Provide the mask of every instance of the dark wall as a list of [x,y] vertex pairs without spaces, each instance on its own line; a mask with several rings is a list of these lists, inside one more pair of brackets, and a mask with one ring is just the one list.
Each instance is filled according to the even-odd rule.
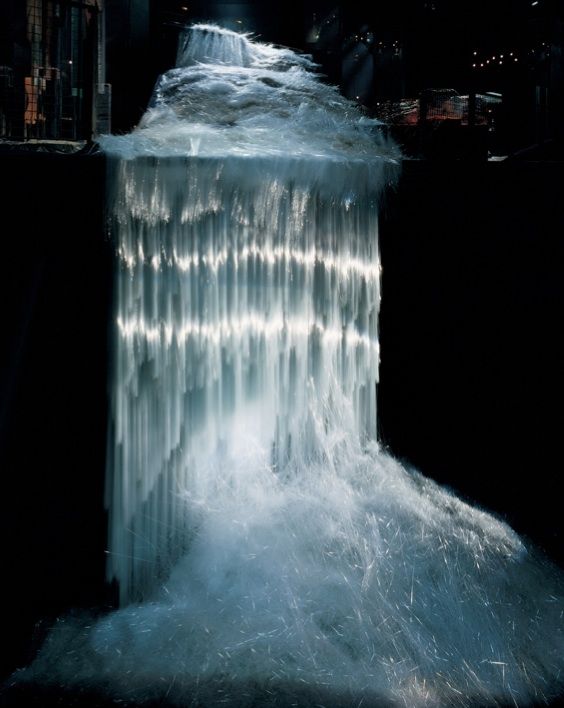
[[397,192],[390,196],[382,229],[383,299],[381,318],[381,381],[379,392],[381,437],[393,452],[419,467],[422,471],[504,517],[521,532],[529,535],[556,559],[563,561],[560,479],[564,389],[564,242],[564,217],[561,202],[564,184],[563,164],[407,162]]
[[0,155],[0,168],[4,177],[0,201],[3,270],[0,285],[2,345],[0,349],[0,466],[3,492],[0,496],[2,583],[3,671],[27,662],[30,638],[35,630],[39,642],[43,626],[33,627],[40,620],[51,620],[67,608],[99,605],[104,601],[105,525],[103,494],[106,434],[109,299],[111,287],[110,248],[103,229],[104,163],[101,159],[41,154],[27,155]]
[[[390,449],[428,474],[500,514],[562,562],[562,518],[558,489],[564,392],[562,315],[564,302],[563,253],[564,214],[561,207],[563,168],[555,165],[431,163],[406,163],[399,187],[387,200],[381,232],[383,262],[382,361],[379,393],[381,437]],[[112,249],[103,229],[104,161],[98,157],[39,155],[0,156],[1,172],[8,177],[1,196],[4,272],[0,280],[4,342],[0,350],[0,448],[3,581],[2,626],[4,630],[5,672],[28,661],[32,634],[38,644],[49,621],[72,607],[102,606],[109,597],[104,584],[105,514],[103,508],[104,461],[106,440]]]
[[149,0],[108,0],[106,6],[106,32],[107,80],[112,86],[112,133],[128,133],[138,122],[145,111],[151,96],[153,87],[160,72],[158,64],[158,51],[156,42],[151,35],[151,17]]

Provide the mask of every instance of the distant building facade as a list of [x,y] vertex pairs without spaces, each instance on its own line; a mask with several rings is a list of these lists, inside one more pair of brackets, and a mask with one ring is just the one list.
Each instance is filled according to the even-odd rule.
[[105,24],[103,0],[3,0],[0,15],[0,140],[90,140],[94,134],[110,131],[111,92],[106,80],[105,53]]

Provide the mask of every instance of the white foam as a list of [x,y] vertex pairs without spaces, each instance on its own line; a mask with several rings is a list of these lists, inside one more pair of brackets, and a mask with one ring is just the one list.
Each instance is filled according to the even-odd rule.
[[321,81],[310,60],[291,51],[253,42],[246,36],[207,25],[198,25],[188,33],[179,53],[179,66],[163,75],[156,86],[151,106],[136,129],[129,136],[104,136],[99,142],[106,151],[127,158],[143,155],[157,156],[244,157],[270,157],[315,158],[318,169],[325,170],[319,160],[346,162],[362,160],[365,166],[377,171],[372,186],[382,187],[381,171],[397,163],[400,154],[394,144],[384,138],[378,121],[368,118],[352,103],[341,96],[336,88]]
[[190,549],[152,598],[117,611],[87,628],[71,620],[60,621],[26,679],[103,689],[111,698],[142,702],[155,697],[173,705],[236,706],[351,705],[464,706],[542,702],[558,690],[562,656],[562,599],[559,576],[529,555],[518,537],[504,524],[468,505],[369,445],[363,449],[355,432],[354,413],[346,401],[336,399],[328,432],[325,407],[319,409],[307,434],[316,438],[315,450],[298,456],[282,478],[271,465],[270,450],[261,446],[256,411],[242,411],[222,449],[194,468],[195,475],[181,499],[195,527]]

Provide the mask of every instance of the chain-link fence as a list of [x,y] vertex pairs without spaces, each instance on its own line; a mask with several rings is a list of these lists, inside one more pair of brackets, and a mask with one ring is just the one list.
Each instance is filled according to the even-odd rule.
[[15,3],[10,19],[11,34],[2,36],[4,65],[0,66],[0,138],[16,140],[88,140],[97,130],[99,120],[108,128],[110,88],[104,81],[104,30],[101,0],[25,0],[20,7]]

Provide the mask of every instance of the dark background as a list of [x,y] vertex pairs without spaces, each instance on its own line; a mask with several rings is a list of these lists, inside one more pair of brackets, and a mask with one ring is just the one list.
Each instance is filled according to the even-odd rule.
[[[562,565],[563,508],[560,495],[564,389],[563,357],[564,253],[564,165],[560,158],[560,106],[556,101],[550,112],[550,141],[539,143],[526,115],[513,137],[515,151],[503,162],[452,159],[443,151],[439,159],[405,159],[400,184],[387,195],[381,219],[383,298],[381,321],[380,439],[392,453],[506,520]],[[112,248],[104,223],[105,161],[101,155],[0,152],[3,188],[0,193],[3,274],[0,280],[3,343],[0,352],[0,447],[3,583],[4,675],[28,662],[56,616],[73,608],[111,607],[115,594],[104,582],[106,527],[103,496],[107,418],[107,372],[111,331]],[[484,43],[518,26],[529,41],[531,3],[521,4],[523,18],[505,3],[474,3],[475,9],[462,2],[456,15],[443,2],[402,15],[396,3],[378,5],[387,33],[399,32],[415,58],[405,61],[405,84],[414,92],[426,84],[459,80],[461,91],[468,80],[467,51],[481,31]],[[108,71],[113,78],[114,130],[126,131],[139,119],[158,73],[173,64],[180,6],[172,2],[152,4],[139,33],[129,22],[124,4],[108,2]],[[332,3],[267,4],[189,3],[193,15],[247,12],[245,23],[266,39],[305,48],[309,14],[334,11]],[[343,2],[332,40],[315,49],[327,75],[338,75],[342,44],[351,27],[377,21],[376,11]],[[435,34],[417,32],[423,16]],[[438,52],[437,37],[445,37],[445,50]],[[442,13],[438,24],[426,14]]]

